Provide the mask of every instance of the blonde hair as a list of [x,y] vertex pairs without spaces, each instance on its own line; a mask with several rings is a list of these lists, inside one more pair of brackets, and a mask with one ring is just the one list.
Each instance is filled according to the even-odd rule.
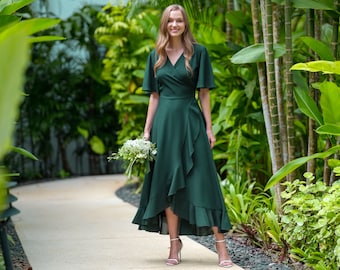
[[184,50],[183,54],[185,59],[185,66],[188,71],[192,74],[192,69],[189,62],[193,54],[194,49],[192,45],[196,42],[190,29],[188,17],[184,9],[181,5],[175,4],[167,7],[164,11],[161,18],[160,25],[157,42],[156,43],[156,52],[158,56],[158,60],[156,62],[154,66],[154,71],[155,77],[157,69],[158,69],[164,65],[167,59],[166,50],[166,46],[168,45],[170,37],[168,31],[168,23],[171,11],[175,11],[179,10],[182,13],[185,26],[185,29],[182,35],[182,41],[184,46]]

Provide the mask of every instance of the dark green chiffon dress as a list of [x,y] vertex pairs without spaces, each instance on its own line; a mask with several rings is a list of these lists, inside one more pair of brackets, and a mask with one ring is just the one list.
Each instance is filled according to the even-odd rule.
[[159,92],[160,97],[151,132],[151,141],[157,145],[157,155],[155,160],[151,165],[151,171],[145,175],[139,208],[132,222],[139,225],[139,229],[164,234],[168,233],[164,210],[169,206],[180,219],[179,235],[207,235],[212,234],[211,226],[217,226],[220,232],[227,232],[231,227],[227,213],[209,143],[207,138],[204,118],[195,97],[196,88],[215,88],[210,60],[206,49],[203,45],[194,44],[194,53],[190,61],[193,72],[191,75],[185,68],[185,60],[183,54],[174,65],[168,59],[164,66],[158,69],[156,78],[154,75],[153,68],[156,58],[155,51],[151,52],[148,58],[143,85],[143,90],[148,93]]

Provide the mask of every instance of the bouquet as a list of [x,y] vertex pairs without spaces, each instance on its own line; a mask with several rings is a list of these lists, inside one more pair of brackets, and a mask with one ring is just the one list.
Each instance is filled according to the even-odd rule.
[[120,159],[124,161],[126,166],[126,170],[125,172],[130,180],[133,170],[136,171],[138,176],[141,173],[142,169],[145,174],[150,170],[149,162],[154,160],[157,153],[156,145],[145,139],[136,139],[132,140],[127,140],[118,151],[117,153],[113,153],[108,159],[109,161],[115,159],[115,160]]

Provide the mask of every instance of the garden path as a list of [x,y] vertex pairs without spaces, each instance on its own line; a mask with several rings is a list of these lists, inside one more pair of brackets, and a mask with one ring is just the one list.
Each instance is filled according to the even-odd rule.
[[[164,262],[168,254],[168,237],[157,234],[140,231],[131,222],[136,210],[134,206],[123,201],[116,196],[116,191],[126,183],[126,177],[122,175],[107,175],[103,176],[91,176],[51,181],[16,187],[11,192],[19,198],[13,205],[22,212],[12,218],[16,230],[33,270],[82,270],[149,269],[170,269]],[[183,260],[177,269],[221,269],[217,264],[217,258],[216,254],[188,237],[182,237],[184,247],[182,253]],[[230,270],[243,269],[235,265]]]

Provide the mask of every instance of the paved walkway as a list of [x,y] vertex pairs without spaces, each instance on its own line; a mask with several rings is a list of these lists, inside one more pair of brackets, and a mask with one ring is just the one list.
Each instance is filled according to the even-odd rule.
[[[33,270],[74,270],[157,269],[170,269],[164,262],[168,254],[169,241],[167,236],[139,231],[136,225],[130,224],[137,208],[116,197],[115,191],[125,184],[126,178],[122,175],[106,175],[74,178],[16,187],[11,192],[18,197],[18,201],[13,204],[22,212],[12,218],[26,254]],[[182,263],[173,269],[223,269],[217,266],[217,255],[208,249],[187,237],[182,237],[184,247],[182,253]],[[229,269],[233,270],[242,269],[236,265]]]

